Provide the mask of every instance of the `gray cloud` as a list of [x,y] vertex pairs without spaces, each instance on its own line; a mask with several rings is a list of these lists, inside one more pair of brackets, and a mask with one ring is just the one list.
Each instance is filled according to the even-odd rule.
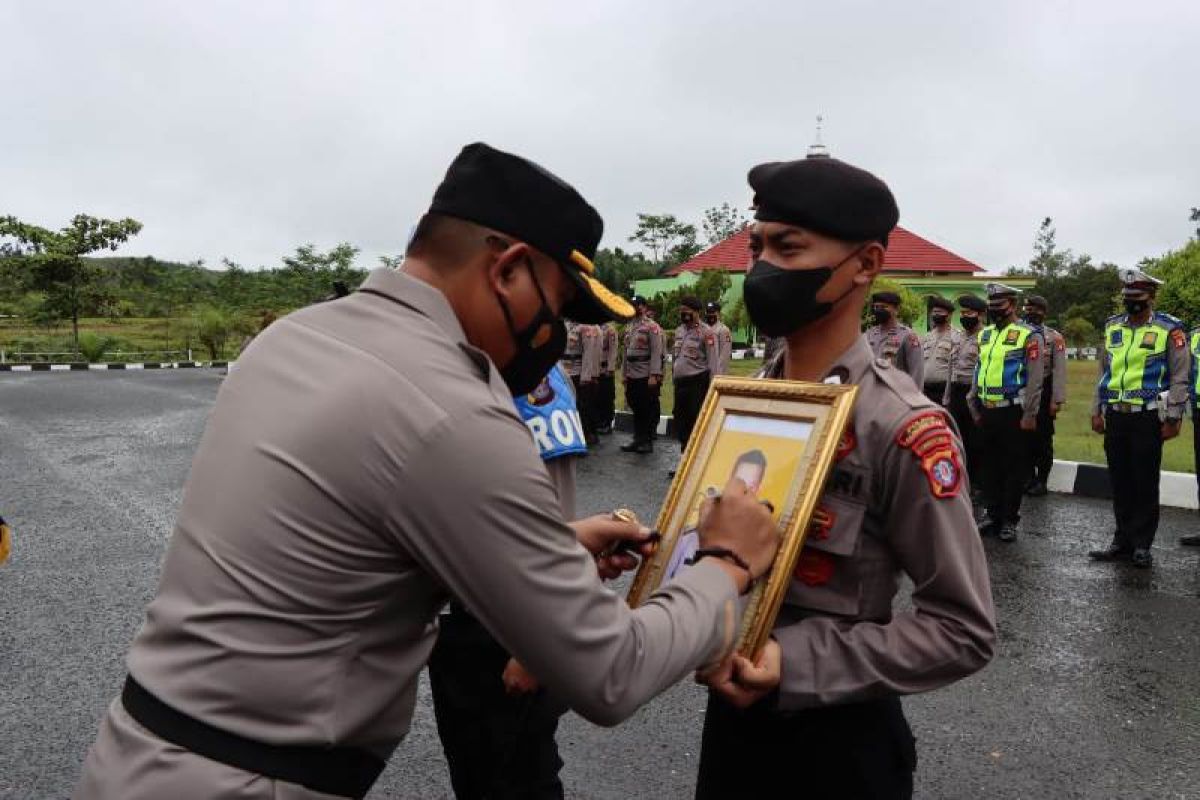
[[1200,105],[1193,100],[1200,67],[1200,4],[1193,2],[1106,2],[582,3],[87,2],[14,1],[0,5],[0,74],[7,76],[0,104],[0,212],[55,226],[77,211],[139,218],[147,227],[126,252],[217,263],[223,255],[248,265],[272,264],[299,243],[354,242],[368,258],[398,250],[458,147],[477,138],[536,159],[577,185],[607,218],[606,245],[625,245],[638,211],[671,212],[698,222],[701,209],[726,201],[746,203],[745,170],[757,161],[801,156],[812,139],[814,116],[826,115],[825,140],[835,155],[875,171],[891,184],[901,204],[903,224],[994,270],[1027,261],[1036,225],[1048,214],[1057,220],[1060,244],[1125,264],[1182,244],[1188,235],[1187,208],[1200,204]]

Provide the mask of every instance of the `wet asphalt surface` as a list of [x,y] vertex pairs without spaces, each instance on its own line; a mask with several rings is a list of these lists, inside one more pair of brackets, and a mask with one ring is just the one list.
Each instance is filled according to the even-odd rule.
[[[1200,552],[1177,547],[1176,538],[1198,528],[1196,514],[1164,508],[1153,571],[1088,563],[1084,551],[1107,540],[1111,516],[1107,502],[1055,496],[1027,501],[1020,539],[1014,546],[987,540],[1001,635],[996,659],[984,672],[950,687],[904,701],[919,746],[918,798],[1200,798]],[[191,457],[221,380],[217,372],[0,374],[0,510],[17,531],[13,559],[0,569],[0,799],[67,797],[105,707],[121,685],[124,653],[151,595]],[[662,695],[617,729],[599,729],[569,714],[559,735],[568,796],[586,798],[691,797],[705,697],[695,685],[683,684]],[[630,506],[647,520],[655,516],[678,448],[667,443],[651,458],[621,454],[617,434],[580,466],[580,513]],[[450,797],[425,685],[413,727],[370,797]]]

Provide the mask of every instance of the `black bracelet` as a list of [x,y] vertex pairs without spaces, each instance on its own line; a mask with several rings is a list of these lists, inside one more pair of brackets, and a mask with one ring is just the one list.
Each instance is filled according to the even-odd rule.
[[731,549],[722,547],[698,549],[687,563],[693,565],[705,557],[712,557],[721,558],[726,560],[747,572],[750,579],[747,591],[753,586],[756,580],[747,562]]

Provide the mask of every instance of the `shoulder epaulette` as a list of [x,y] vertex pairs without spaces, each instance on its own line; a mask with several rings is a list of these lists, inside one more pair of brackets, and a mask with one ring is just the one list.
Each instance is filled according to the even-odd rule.
[[1156,311],[1154,314],[1155,320],[1162,322],[1172,327],[1183,327],[1183,322],[1178,318],[1163,312]]

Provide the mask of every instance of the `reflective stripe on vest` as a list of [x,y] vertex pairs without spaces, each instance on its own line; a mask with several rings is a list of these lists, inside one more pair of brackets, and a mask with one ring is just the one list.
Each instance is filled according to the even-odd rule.
[[1172,328],[1153,315],[1145,325],[1134,327],[1123,321],[1107,325],[1105,329],[1105,346],[1109,356],[1109,364],[1099,383],[1101,399],[1106,402],[1118,402],[1139,405],[1154,399],[1169,386],[1169,369],[1167,352]]
[[979,398],[988,402],[1016,398],[1027,383],[1025,347],[1029,336],[1034,332],[1031,328],[1021,323],[1011,323],[1001,330],[992,324],[987,326],[977,335],[980,351],[976,369],[975,379]]
[[517,410],[530,431],[542,459],[548,461],[568,455],[587,453],[587,449],[582,425],[570,380],[560,366],[556,365],[531,394],[514,399]]

